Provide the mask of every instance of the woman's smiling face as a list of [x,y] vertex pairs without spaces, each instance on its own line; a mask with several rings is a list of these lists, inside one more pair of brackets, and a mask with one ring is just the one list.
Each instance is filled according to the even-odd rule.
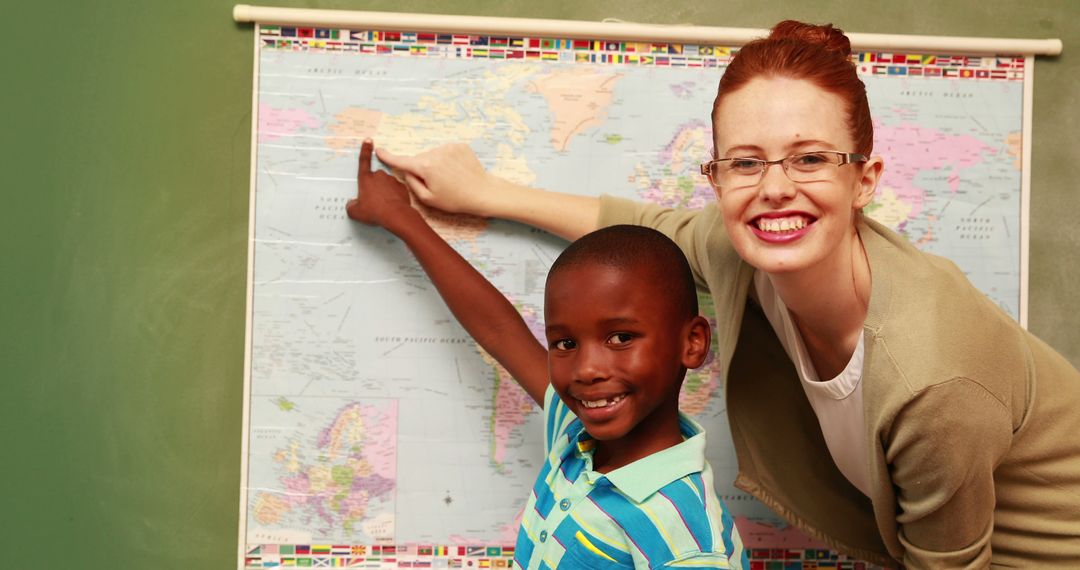
[[[804,183],[791,182],[779,164],[770,166],[756,185],[740,188],[718,189],[717,193],[725,226],[735,248],[743,259],[753,266],[768,273],[785,273],[813,267],[833,255],[849,255],[850,250],[843,247],[852,236],[855,212],[871,200],[881,168],[881,159],[872,158],[868,162],[837,166],[829,180]],[[718,159],[735,157],[775,160],[803,152],[825,150],[855,152],[844,100],[806,80],[774,77],[754,79],[739,89],[724,96],[716,115],[715,140]]]

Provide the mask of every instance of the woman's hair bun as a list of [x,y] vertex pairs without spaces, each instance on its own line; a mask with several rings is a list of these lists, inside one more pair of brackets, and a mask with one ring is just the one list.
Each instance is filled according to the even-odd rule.
[[846,58],[851,56],[851,49],[850,42],[841,29],[835,27],[830,24],[822,25],[808,24],[792,20],[785,20],[775,25],[772,29],[768,38],[770,40],[793,40],[818,45],[831,52],[836,52]]

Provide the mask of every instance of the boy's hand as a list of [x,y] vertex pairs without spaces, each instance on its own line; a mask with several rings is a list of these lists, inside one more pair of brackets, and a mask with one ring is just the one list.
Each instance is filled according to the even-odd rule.
[[407,215],[417,215],[411,206],[408,191],[403,184],[384,171],[371,171],[371,163],[373,143],[369,138],[363,142],[360,152],[357,180],[358,193],[357,198],[349,201],[346,206],[347,215],[354,220],[373,225],[378,225],[388,229]]

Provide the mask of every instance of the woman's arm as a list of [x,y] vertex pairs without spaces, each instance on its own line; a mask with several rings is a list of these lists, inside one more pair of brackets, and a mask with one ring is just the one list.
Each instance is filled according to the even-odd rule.
[[936,567],[988,567],[991,560],[991,541],[994,525],[995,493],[994,470],[1008,451],[1012,435],[1011,413],[981,385],[964,378],[956,379],[923,389],[898,414],[884,444],[899,508],[897,517],[899,540],[905,546],[904,565],[913,568]]
[[441,146],[415,156],[399,156],[380,149],[377,154],[381,161],[404,174],[405,182],[418,199],[425,204],[445,211],[508,219],[540,228],[569,240],[574,240],[589,232],[598,228],[599,200],[595,197],[566,194],[525,187],[486,172],[469,146],[460,143]]
[[402,239],[421,265],[458,321],[480,345],[506,368],[533,400],[541,406],[548,383],[546,350],[533,336],[521,316],[508,300],[437,234],[410,204],[407,189],[386,172],[372,172],[370,166],[373,144],[370,140],[363,143],[360,154],[358,178],[358,197],[347,204],[346,210],[350,218],[369,224],[381,226]]

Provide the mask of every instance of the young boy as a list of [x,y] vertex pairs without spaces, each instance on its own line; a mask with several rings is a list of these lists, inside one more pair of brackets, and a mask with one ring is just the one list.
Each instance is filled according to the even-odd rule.
[[551,266],[545,292],[546,352],[505,297],[432,230],[410,203],[406,188],[385,172],[371,172],[372,141],[361,145],[357,198],[346,205],[349,218],[383,227],[404,241],[423,267],[453,313],[477,342],[503,365],[545,412],[547,461],[536,479],[523,518],[515,550],[515,565],[524,568],[748,568],[733,521],[714,492],[711,470],[704,458],[705,434],[698,424],[678,411],[678,395],[686,370],[703,364],[710,346],[710,326],[697,312],[696,291],[688,264],[675,244],[655,230],[633,226],[617,226],[596,231],[571,244]]

